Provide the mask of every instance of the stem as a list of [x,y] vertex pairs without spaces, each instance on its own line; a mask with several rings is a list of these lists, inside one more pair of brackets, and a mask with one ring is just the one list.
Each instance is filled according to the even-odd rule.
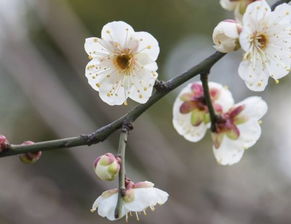
[[127,142],[128,132],[128,126],[127,128],[124,124],[120,135],[118,152],[118,156],[119,156],[121,161],[120,163],[119,180],[119,190],[117,203],[115,211],[115,218],[117,219],[121,216],[122,206],[122,198],[124,197],[126,188],[125,187],[125,151]]
[[271,9],[274,10],[277,6],[281,4],[290,2],[290,0],[279,0],[271,6]]
[[203,72],[205,73],[201,73],[200,78],[202,83],[204,94],[205,99],[208,109],[210,115],[211,125],[211,130],[212,132],[216,132],[216,126],[217,116],[214,109],[211,99],[208,83],[208,78],[209,72]]
[[0,153],[0,157],[10,156],[30,152],[47,151],[59,148],[65,148],[86,145],[96,144],[106,139],[110,135],[117,130],[121,128],[124,122],[133,122],[144,112],[154,104],[174,89],[183,84],[190,79],[198,75],[202,72],[211,68],[216,62],[222,58],[225,54],[219,52],[215,52],[210,56],[197,65],[193,67],[188,71],[171,79],[163,84],[163,91],[155,91],[150,99],[145,104],[141,104],[135,107],[129,112],[118,119],[98,129],[90,134],[67,138],[48,141],[38,142],[34,144],[30,145],[16,145],[10,144],[8,150]]

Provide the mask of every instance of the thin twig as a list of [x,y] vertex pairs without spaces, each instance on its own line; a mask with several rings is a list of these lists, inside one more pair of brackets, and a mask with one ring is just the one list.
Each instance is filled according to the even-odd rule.
[[217,116],[214,109],[212,102],[210,93],[208,84],[208,80],[209,72],[204,72],[200,74],[200,78],[202,83],[203,88],[204,96],[208,109],[210,117],[211,123],[211,130],[212,132],[216,132],[216,126]]
[[124,124],[121,132],[119,142],[118,155],[120,158],[120,166],[119,177],[119,190],[117,204],[115,210],[115,217],[117,220],[120,216],[121,218],[122,206],[122,198],[124,197],[125,191],[125,153],[127,141],[128,134],[129,130],[127,124]]
[[118,119],[98,129],[91,134],[74,137],[41,142],[37,142],[31,145],[9,145],[9,149],[5,151],[0,153],[0,157],[10,156],[30,152],[43,151],[47,151],[60,148],[66,148],[84,145],[88,145],[95,144],[104,140],[110,135],[117,130],[121,128],[124,122],[130,123],[135,121],[140,115],[171,91],[202,72],[211,68],[216,62],[222,58],[225,54],[219,52],[215,52],[210,56],[197,65],[193,67],[188,71],[171,79],[163,84],[163,91],[155,91],[151,98],[146,102],[148,103],[138,105],[129,112]]

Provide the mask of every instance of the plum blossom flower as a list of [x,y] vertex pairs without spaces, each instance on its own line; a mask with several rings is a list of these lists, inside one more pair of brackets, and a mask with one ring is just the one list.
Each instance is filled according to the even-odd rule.
[[[173,125],[177,132],[181,135],[187,140],[192,142],[196,142],[202,139],[204,136],[208,127],[210,126],[210,119],[209,114],[204,95],[202,84],[199,82],[195,82],[187,85],[180,93],[176,99],[173,108]],[[222,113],[228,110],[234,103],[233,99],[230,92],[224,87],[217,83],[211,82],[209,84],[211,98],[215,109],[218,114]]]
[[224,165],[232,165],[240,161],[244,153],[244,151],[255,144],[259,138],[261,134],[261,129],[259,123],[260,120],[267,111],[267,104],[260,97],[254,96],[246,99],[230,108],[226,113],[221,114],[216,124],[216,132],[212,132],[213,146],[213,151],[216,159],[219,164]]
[[[146,215],[146,209],[149,208],[154,211],[156,204],[163,205],[167,200],[169,195],[166,192],[154,187],[153,183],[147,181],[136,183],[131,182],[133,181],[126,180],[126,188],[125,195],[122,199],[121,213],[118,219],[122,218],[122,217],[126,216],[126,221],[128,218],[128,213],[134,212],[136,215],[138,221],[139,219],[138,214],[142,212]],[[98,209],[98,213],[99,215],[108,219],[112,221],[117,220],[115,217],[115,209],[117,204],[118,196],[118,189],[112,189],[102,193],[95,201],[92,207],[91,211],[94,212]]]
[[243,15],[245,12],[248,5],[249,4],[257,0],[220,0],[220,3],[223,8],[230,11],[234,11],[235,17],[237,20],[241,20]]
[[239,66],[239,76],[243,79],[250,90],[257,91],[263,91],[268,83],[269,76],[277,81],[279,79],[285,76],[290,72],[291,60],[291,6],[287,4],[280,4],[273,12],[265,0],[260,1],[257,1],[248,5],[247,9],[243,17],[243,27],[240,36],[240,44],[245,53],[243,60]]
[[215,45],[214,46],[215,49],[223,53],[227,53],[239,49],[240,45],[239,44],[239,34],[241,30],[241,26],[237,21],[233,20],[225,20],[221,22],[214,28],[214,29],[212,37]]
[[156,62],[155,62],[159,54],[159,46],[157,40],[150,34],[146,32],[135,32],[131,26],[124,22],[120,21],[116,21],[105,24],[101,32],[101,38],[93,37],[86,39],[84,47],[91,60],[87,65],[85,74],[91,87],[98,92],[101,99],[110,105],[118,105],[125,104],[128,97],[139,103],[145,103],[151,96],[154,84],[158,76],[157,71],[158,67]]

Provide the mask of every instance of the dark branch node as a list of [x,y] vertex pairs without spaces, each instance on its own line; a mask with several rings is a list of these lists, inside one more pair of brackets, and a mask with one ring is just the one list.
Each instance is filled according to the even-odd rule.
[[154,83],[154,88],[159,92],[167,92],[169,88],[167,84],[167,82],[159,80],[156,80],[155,85]]

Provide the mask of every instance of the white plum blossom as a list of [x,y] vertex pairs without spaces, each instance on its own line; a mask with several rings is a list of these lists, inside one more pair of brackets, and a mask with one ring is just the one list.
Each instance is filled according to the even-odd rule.
[[243,15],[244,14],[246,9],[248,5],[249,4],[257,0],[220,0],[220,3],[223,8],[230,11],[234,11],[235,17],[237,20],[241,20]]
[[243,27],[240,36],[240,44],[245,53],[243,60],[240,64],[239,69],[239,76],[243,79],[250,90],[257,91],[263,91],[268,83],[269,76],[277,81],[279,79],[285,76],[290,72],[291,60],[291,6],[287,4],[281,4],[272,12],[269,5],[263,0],[260,1],[257,1],[248,5],[247,9],[243,17]]
[[224,165],[232,165],[240,161],[243,155],[245,150],[249,148],[255,144],[259,138],[261,134],[260,120],[267,111],[267,105],[264,100],[261,99],[261,97],[253,96],[255,97],[250,97],[235,105],[227,112],[221,115],[216,125],[216,132],[212,132],[212,138],[214,143],[213,150],[216,159],[219,164]]
[[[201,82],[195,82],[187,85],[180,93],[177,97],[174,104],[173,109],[173,125],[177,132],[181,135],[187,140],[192,142],[196,142],[202,139],[204,136],[208,127],[210,126],[210,120],[207,106],[205,101],[203,89]],[[209,82],[210,93],[214,107],[217,113],[222,113],[228,110],[234,103],[232,96],[228,89],[217,83]]]
[[158,67],[156,61],[159,54],[159,46],[157,40],[150,34],[146,32],[135,32],[131,26],[124,22],[120,21],[115,21],[104,25],[101,34],[101,39],[96,37],[87,38],[85,42],[85,49],[91,60],[87,65],[85,74],[91,87],[98,92],[101,99],[110,105],[117,105],[126,104],[128,97],[139,103],[145,103],[151,96],[154,84],[158,76],[157,71]]
[[[218,163],[222,165],[232,165],[240,161],[243,155],[244,151],[254,145],[261,135],[260,120],[267,111],[267,104],[261,98],[256,96],[248,98],[239,103],[235,104],[232,96],[230,92],[219,84],[210,82],[209,85],[210,94],[212,102],[216,115],[215,131],[211,133],[213,144],[213,149],[214,155]],[[175,101],[173,111],[173,123],[176,130],[181,135],[187,140],[192,142],[196,142],[200,140],[205,136],[206,132],[210,127],[210,119],[207,105],[206,104],[201,83],[198,82],[190,84],[183,89]]]
[[241,30],[241,26],[237,21],[233,20],[225,20],[221,22],[214,28],[214,29],[212,37],[213,39],[214,45],[215,43],[214,48],[218,51],[223,53],[227,53],[239,49],[239,34]]
[[[131,182],[133,181],[126,181],[126,187],[125,196],[122,198],[121,213],[118,219],[122,218],[122,217],[126,216],[126,222],[128,218],[128,213],[134,212],[138,221],[139,219],[138,213],[142,213],[146,214],[146,209],[149,208],[154,211],[156,205],[162,205],[167,201],[168,197],[168,193],[157,188],[155,188],[153,183],[147,181],[136,183]],[[117,203],[118,197],[118,189],[113,189],[103,192],[95,201],[92,207],[91,211],[94,212],[98,209],[98,213],[101,217],[105,217],[112,221],[117,220],[115,217],[115,211]]]

